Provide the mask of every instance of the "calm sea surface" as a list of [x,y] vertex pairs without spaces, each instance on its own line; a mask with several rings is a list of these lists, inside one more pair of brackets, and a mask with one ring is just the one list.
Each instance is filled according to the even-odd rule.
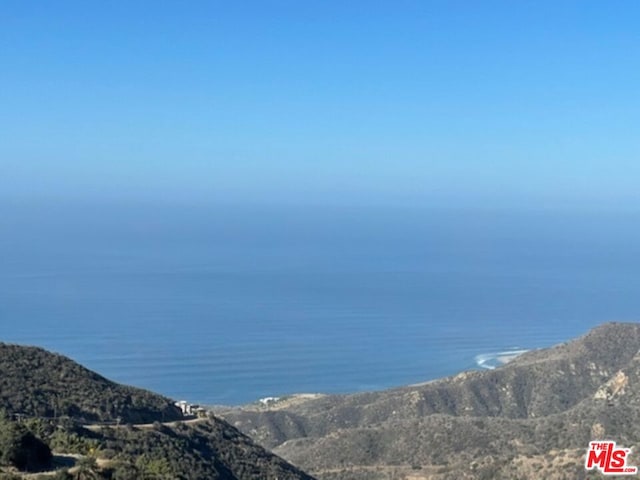
[[296,392],[354,392],[419,382],[473,368],[499,351],[547,346],[571,338],[604,321],[640,319],[640,217],[636,215],[400,209],[205,208],[43,205],[12,204],[0,206],[0,341],[39,345],[69,356],[111,379],[148,388],[175,398],[210,404],[236,404]]

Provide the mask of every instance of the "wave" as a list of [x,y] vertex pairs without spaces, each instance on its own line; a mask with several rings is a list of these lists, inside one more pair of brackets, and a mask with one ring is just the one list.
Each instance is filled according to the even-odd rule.
[[511,349],[506,351],[479,354],[475,356],[474,359],[478,367],[485,369],[494,369],[511,361],[520,355],[528,351],[527,349]]

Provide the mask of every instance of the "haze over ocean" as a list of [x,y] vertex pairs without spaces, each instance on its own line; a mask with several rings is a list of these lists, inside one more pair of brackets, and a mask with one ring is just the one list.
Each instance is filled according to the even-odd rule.
[[296,392],[353,392],[420,382],[474,367],[476,355],[516,348],[536,348],[564,341],[606,320],[634,320],[640,308],[637,274],[640,267],[640,229],[637,215],[555,212],[400,208],[256,207],[195,208],[122,205],[87,206],[15,204],[1,212],[2,268],[0,275],[0,319],[3,341],[39,345],[70,356],[107,377],[196,402],[234,404]]

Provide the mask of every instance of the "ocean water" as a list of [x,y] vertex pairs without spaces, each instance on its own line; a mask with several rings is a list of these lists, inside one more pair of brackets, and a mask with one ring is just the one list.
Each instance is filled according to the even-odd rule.
[[635,321],[640,315],[640,216],[632,214],[389,208],[215,207],[50,204],[7,202],[0,207],[0,340],[41,346],[69,356],[109,378],[158,391],[173,398],[208,404],[236,404],[298,392],[356,392],[420,382],[468,369],[494,366],[505,352],[548,346],[583,333],[596,324],[612,320]]

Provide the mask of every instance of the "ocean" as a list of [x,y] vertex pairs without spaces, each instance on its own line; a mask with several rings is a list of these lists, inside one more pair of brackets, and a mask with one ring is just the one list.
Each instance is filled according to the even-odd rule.
[[13,202],[0,205],[0,341],[41,346],[68,356],[112,380],[147,388],[174,398],[202,404],[242,404],[264,397],[306,392],[345,393],[379,389],[421,382],[471,369],[493,367],[510,352],[548,346],[570,339],[605,321],[634,321],[640,317],[640,215],[628,213],[598,213],[420,208],[377,208],[190,206]]

